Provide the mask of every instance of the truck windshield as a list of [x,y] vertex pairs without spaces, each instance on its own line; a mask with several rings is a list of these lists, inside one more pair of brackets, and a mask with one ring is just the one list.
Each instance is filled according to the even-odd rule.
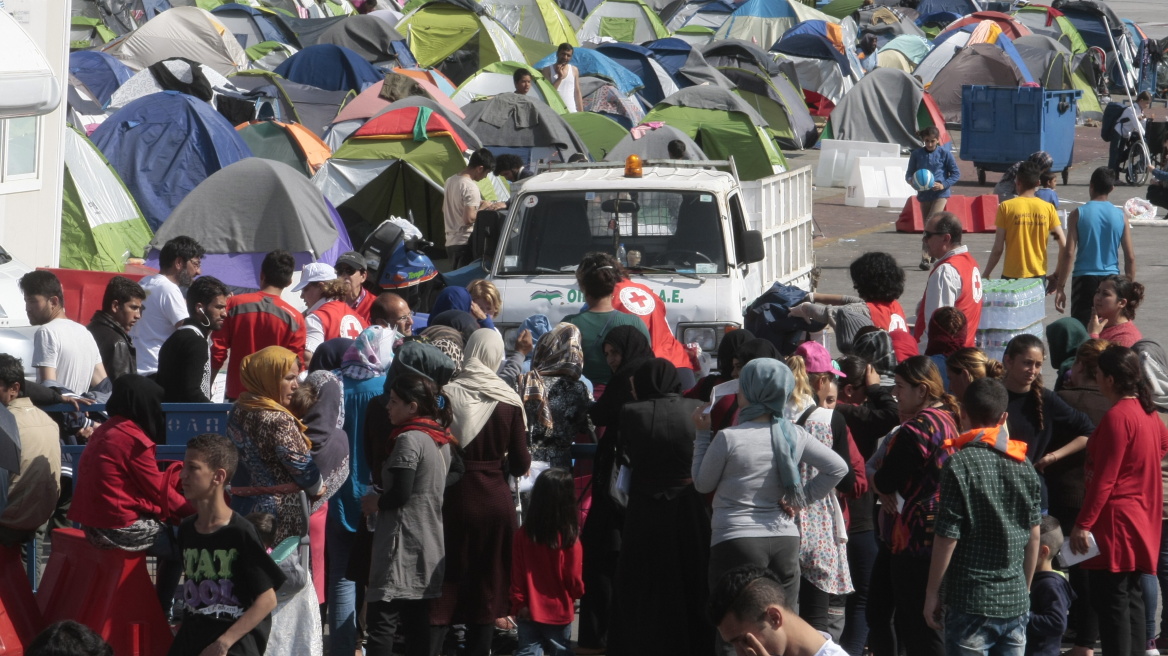
[[713,194],[694,191],[581,191],[530,192],[518,199],[519,211],[506,237],[500,273],[521,275],[571,272],[588,251],[614,252],[614,235],[620,232],[616,243],[625,245],[630,268],[662,269],[701,274],[718,274],[727,271],[721,216],[716,198]]

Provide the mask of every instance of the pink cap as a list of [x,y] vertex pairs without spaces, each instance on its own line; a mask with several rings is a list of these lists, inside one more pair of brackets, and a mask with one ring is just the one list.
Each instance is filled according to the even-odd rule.
[[824,346],[817,342],[809,341],[799,345],[795,351],[795,355],[803,356],[808,373],[829,373],[846,378],[845,374],[835,366],[833,360]]

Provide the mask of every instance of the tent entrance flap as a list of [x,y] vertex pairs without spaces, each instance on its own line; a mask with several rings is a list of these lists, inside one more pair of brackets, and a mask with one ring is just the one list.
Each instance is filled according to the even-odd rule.
[[605,36],[610,37],[620,42],[634,42],[637,24],[637,19],[607,16],[600,19],[600,28],[599,32],[600,36]]

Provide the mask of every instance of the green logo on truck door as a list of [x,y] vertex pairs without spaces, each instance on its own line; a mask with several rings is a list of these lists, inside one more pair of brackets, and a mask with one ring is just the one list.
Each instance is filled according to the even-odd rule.
[[562,298],[563,297],[563,293],[557,290],[537,290],[530,295],[530,300],[534,301],[542,299],[553,302]]

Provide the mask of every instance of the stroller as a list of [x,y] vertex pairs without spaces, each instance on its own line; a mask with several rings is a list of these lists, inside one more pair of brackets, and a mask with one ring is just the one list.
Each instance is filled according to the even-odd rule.
[[394,218],[385,221],[368,236],[359,251],[366,261],[370,275],[366,283],[372,292],[393,291],[403,297],[415,312],[428,312],[439,292],[446,286],[430,258],[424,251],[433,247],[433,243],[424,239],[413,224],[401,219]]

